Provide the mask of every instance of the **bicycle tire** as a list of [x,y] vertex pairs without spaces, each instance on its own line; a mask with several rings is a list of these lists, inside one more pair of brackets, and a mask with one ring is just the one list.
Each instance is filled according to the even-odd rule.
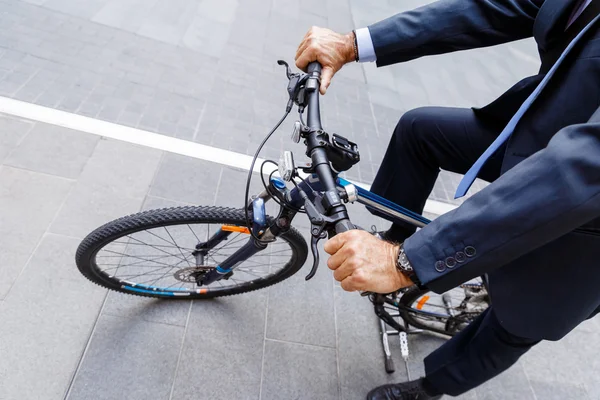
[[[205,290],[201,293],[192,293],[186,294],[148,290],[132,290],[124,285],[122,280],[115,279],[99,269],[96,262],[96,256],[100,250],[119,239],[132,234],[150,229],[187,224],[221,224],[236,225],[242,227],[246,226],[243,210],[230,208],[216,207],[188,206],[146,211],[126,216],[110,222],[98,228],[89,234],[80,244],[76,253],[76,263],[79,270],[86,278],[95,283],[108,289],[133,295],[173,299],[195,299],[210,298],[233,295],[253,291],[270,286],[290,277],[300,269],[306,260],[308,251],[306,242],[300,233],[293,227],[285,233],[278,237],[288,243],[292,253],[287,264],[274,274],[223,290]],[[273,221],[273,217],[268,217],[269,224]]]

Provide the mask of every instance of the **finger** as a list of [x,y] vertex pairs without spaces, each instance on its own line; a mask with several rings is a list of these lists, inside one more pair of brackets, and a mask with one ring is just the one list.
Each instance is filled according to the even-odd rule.
[[316,60],[316,56],[314,55],[314,51],[312,47],[308,46],[302,53],[298,58],[296,61],[296,65],[297,67],[305,72],[309,63]]
[[341,282],[347,278],[352,275],[353,269],[352,267],[348,262],[344,262],[335,270],[333,274],[336,281]]
[[307,49],[310,44],[310,40],[305,38],[300,44],[298,48],[295,56],[295,60],[298,60],[302,53]]
[[342,281],[341,284],[342,289],[348,292],[353,292],[357,290],[359,290],[356,286],[356,285],[351,276]]
[[320,91],[321,95],[325,95],[326,92],[328,88],[335,73],[332,67],[324,67],[322,71],[321,78],[321,82]]
[[339,251],[339,249],[341,249],[344,244],[346,240],[343,234],[339,234],[330,239],[325,243],[324,248],[325,252],[326,252],[331,255],[333,255]]
[[352,275],[355,275],[354,278],[358,276],[362,277],[364,275],[361,271],[357,269],[359,267],[359,263],[357,263],[350,248],[344,247],[335,254],[340,256],[340,258],[344,257],[344,261],[340,263],[334,271],[334,277],[337,281],[341,281]]
[[347,252],[345,252],[343,247],[339,250],[328,259],[327,264],[328,268],[335,271],[337,269],[343,265],[346,260],[347,260],[348,256]]

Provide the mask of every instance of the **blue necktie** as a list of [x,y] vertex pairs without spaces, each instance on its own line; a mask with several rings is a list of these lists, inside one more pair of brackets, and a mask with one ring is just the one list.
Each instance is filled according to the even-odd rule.
[[600,17],[599,15],[583,29],[571,43],[567,47],[560,57],[534,91],[525,101],[514,116],[511,119],[508,124],[496,139],[467,172],[459,184],[455,195],[455,199],[463,197],[472,185],[481,169],[485,163],[494,152],[500,148],[502,144],[506,142],[513,132],[516,126],[522,117],[542,91],[554,74],[569,52],[579,40]]

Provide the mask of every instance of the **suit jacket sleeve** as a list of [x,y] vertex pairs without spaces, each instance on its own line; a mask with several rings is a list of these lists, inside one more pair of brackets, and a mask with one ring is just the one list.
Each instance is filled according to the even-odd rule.
[[[600,216],[600,108],[587,123],[566,127],[553,136],[547,147],[534,154],[507,172],[480,192],[468,199],[458,208],[440,217],[407,239],[405,246],[407,256],[415,268],[417,274],[424,284],[436,292],[443,292],[457,285],[500,267],[519,257],[572,231],[586,223]],[[475,255],[440,273],[435,268],[436,262],[444,262],[449,257],[455,258],[458,252],[464,252],[469,245],[475,249]]]
[[534,22],[540,7],[544,0],[440,0],[414,10],[398,14],[368,27],[370,32],[377,58],[377,65],[382,66],[414,59],[423,56],[494,45],[532,36]]

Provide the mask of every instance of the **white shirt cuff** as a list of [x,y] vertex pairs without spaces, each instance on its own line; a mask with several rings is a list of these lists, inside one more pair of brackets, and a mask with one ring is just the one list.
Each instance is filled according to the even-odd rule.
[[369,29],[367,28],[361,28],[356,30],[355,30],[357,42],[358,51],[359,55],[359,62],[373,62],[377,59],[372,40]]

